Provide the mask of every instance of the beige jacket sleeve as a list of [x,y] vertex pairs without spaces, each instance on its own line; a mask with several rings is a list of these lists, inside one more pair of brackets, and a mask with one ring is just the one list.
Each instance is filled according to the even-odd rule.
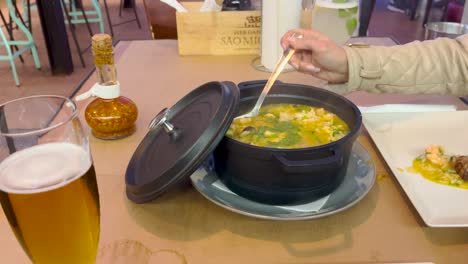
[[435,94],[451,94],[461,96],[468,95],[468,34],[455,39],[441,38],[434,40],[421,42],[417,41],[402,46],[359,48],[345,47],[348,58],[349,78],[346,91],[363,90],[376,93]]

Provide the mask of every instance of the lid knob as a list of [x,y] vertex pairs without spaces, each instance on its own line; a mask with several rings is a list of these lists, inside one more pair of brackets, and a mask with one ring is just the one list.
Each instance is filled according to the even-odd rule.
[[181,137],[181,131],[169,122],[168,119],[170,112],[169,108],[164,108],[153,118],[149,125],[149,130],[153,130],[157,129],[162,126],[166,132],[171,138],[174,141]]

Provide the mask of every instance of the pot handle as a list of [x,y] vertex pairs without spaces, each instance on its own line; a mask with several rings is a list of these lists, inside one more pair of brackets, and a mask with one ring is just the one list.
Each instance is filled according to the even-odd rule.
[[[238,84],[238,88],[240,89],[244,89],[249,88],[253,86],[265,86],[268,80],[252,80],[254,81],[249,81],[241,82]],[[276,79],[275,84],[279,84],[284,83],[281,81]]]
[[328,157],[318,159],[310,160],[290,160],[283,156],[278,154],[273,154],[275,158],[279,161],[282,168],[285,172],[292,173],[302,173],[307,172],[318,167],[326,167],[341,166],[343,159],[343,155],[341,149],[337,148],[332,150],[332,155]]

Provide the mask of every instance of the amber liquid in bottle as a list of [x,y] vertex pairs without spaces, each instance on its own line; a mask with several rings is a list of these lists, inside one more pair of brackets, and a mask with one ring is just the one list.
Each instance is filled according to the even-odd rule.
[[[135,130],[135,122],[138,116],[138,111],[135,103],[131,99],[122,96],[116,98],[110,99],[97,98],[89,103],[85,111],[85,118],[88,124],[92,129],[92,134],[96,137],[102,139],[119,139],[133,134]],[[116,72],[114,62],[112,40],[110,36],[106,34],[95,34],[92,39],[92,47],[96,69],[98,83],[103,86],[107,86],[111,87],[118,84],[116,77]]]

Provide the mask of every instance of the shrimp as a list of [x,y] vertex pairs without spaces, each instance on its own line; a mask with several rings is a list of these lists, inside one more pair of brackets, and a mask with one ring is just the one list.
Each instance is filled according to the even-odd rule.
[[441,146],[435,145],[430,145],[430,146],[426,148],[425,153],[426,151],[426,158],[434,164],[443,166],[447,164],[448,160],[444,157],[444,152]]
[[443,155],[444,153],[443,148],[441,146],[437,145],[431,145],[427,147],[425,151],[426,151],[426,154],[430,154]]

